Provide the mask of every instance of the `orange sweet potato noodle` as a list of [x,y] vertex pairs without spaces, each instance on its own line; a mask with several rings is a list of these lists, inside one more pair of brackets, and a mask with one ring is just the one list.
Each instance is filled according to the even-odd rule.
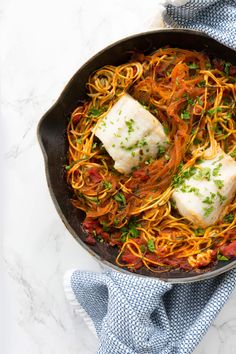
[[[87,234],[86,242],[92,246],[98,242],[104,242],[116,248],[117,254],[116,262],[119,266],[135,270],[141,267],[146,267],[154,272],[170,271],[171,268],[189,270],[208,267],[216,263],[219,259],[226,260],[236,256],[236,199],[228,207],[226,216],[216,224],[203,229],[198,227],[179,215],[171,199],[173,190],[183,175],[187,176],[191,168],[201,157],[206,149],[212,147],[213,155],[217,145],[234,158],[236,157],[236,134],[235,111],[236,86],[235,81],[236,67],[222,60],[209,58],[205,53],[175,48],[162,48],[150,55],[135,52],[130,62],[117,66],[106,66],[91,74],[87,84],[89,98],[74,110],[71,116],[67,129],[69,146],[66,170],[68,183],[74,191],[73,204],[76,208],[83,210],[86,214],[83,226]],[[114,163],[92,130],[126,91],[148,109],[162,124],[169,139],[167,151],[159,151],[156,159],[146,161],[127,175],[121,174],[113,168]]]

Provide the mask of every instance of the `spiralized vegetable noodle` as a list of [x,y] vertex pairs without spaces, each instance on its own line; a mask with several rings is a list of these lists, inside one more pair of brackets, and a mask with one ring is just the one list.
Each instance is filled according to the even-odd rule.
[[[150,55],[135,52],[129,62],[118,66],[108,65],[91,74],[87,84],[88,99],[80,104],[71,115],[68,125],[67,134],[69,144],[67,174],[67,180],[74,193],[72,202],[75,207],[84,211],[86,215],[83,226],[87,234],[86,242],[92,246],[97,242],[104,242],[116,248],[117,252],[116,264],[134,271],[143,266],[154,272],[168,271],[172,269],[180,269],[189,270],[210,267],[219,261],[225,261],[236,256],[236,198],[229,204],[223,218],[215,224],[204,229],[193,224],[179,214],[171,198],[173,191],[183,176],[187,176],[192,167],[202,158],[206,149],[211,148],[213,158],[219,145],[225,153],[236,159],[236,133],[235,112],[236,90],[235,77],[236,67],[222,60],[210,57],[202,52],[167,47],[159,49]],[[161,122],[169,139],[168,150],[158,152],[157,158],[145,161],[128,175],[121,174],[113,168],[114,162],[94,134],[94,129],[120,97],[127,92],[142,104]]]

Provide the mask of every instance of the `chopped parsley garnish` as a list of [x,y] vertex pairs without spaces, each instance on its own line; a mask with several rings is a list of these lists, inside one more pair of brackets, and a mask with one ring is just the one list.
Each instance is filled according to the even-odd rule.
[[123,194],[119,192],[120,193],[117,193],[114,197],[114,198],[119,204],[126,205],[126,199],[124,195],[125,194]]
[[188,63],[188,67],[191,69],[198,69],[199,68],[198,64],[194,63],[190,63],[189,65]]
[[106,232],[110,231],[110,227],[108,225],[106,221],[100,221],[100,222],[102,225],[104,231]]
[[218,176],[219,174],[220,168],[222,167],[222,163],[219,163],[213,170],[212,175],[214,176]]
[[170,160],[170,156],[167,154],[164,155],[166,161],[169,161]]
[[169,131],[169,127],[167,125],[163,125],[163,128],[166,135],[168,135]]
[[222,108],[220,107],[215,107],[217,108],[213,108],[209,110],[208,111],[209,114],[212,115],[218,112],[221,112],[222,110]]
[[199,87],[205,87],[206,83],[206,82],[207,81],[203,80],[201,81],[196,85]]
[[229,76],[230,72],[231,63],[227,62],[224,64],[224,71],[227,76]]
[[112,188],[112,184],[111,183],[107,181],[103,181],[103,186],[107,189],[111,189]]
[[211,172],[210,168],[208,167],[204,167],[200,169],[199,169],[195,176],[194,177],[195,180],[205,180],[205,179],[209,181],[211,176],[210,172]]
[[224,221],[224,222],[228,223],[232,223],[234,219],[234,214],[232,213],[227,214],[226,217],[225,215],[223,219]]
[[153,239],[149,239],[147,244],[149,252],[150,251],[151,252],[155,252],[155,247],[154,240]]
[[234,149],[230,154],[230,156],[234,158],[235,156],[236,158],[236,148],[234,148]]
[[96,197],[88,197],[88,199],[96,203],[97,204],[101,203],[100,202],[100,200]]
[[141,147],[145,146],[146,144],[147,146],[147,140],[146,142],[145,137],[143,138],[138,142],[138,146]]
[[224,185],[224,181],[222,180],[214,180],[214,182],[217,187],[217,188],[222,189]]
[[198,228],[194,230],[194,232],[196,236],[203,235],[204,233],[204,229],[202,228]]
[[197,96],[196,99],[199,105],[202,106],[203,106],[203,102],[199,96]]
[[217,191],[217,195],[219,198],[220,204],[222,204],[226,199],[226,197],[220,193],[218,192]]
[[125,122],[125,123],[128,128],[128,134],[131,134],[129,133],[134,132],[134,126],[133,128],[134,123],[134,119],[131,118],[130,120],[126,121]]
[[146,249],[147,248],[143,245],[141,245],[140,248],[141,252],[144,253],[145,253]]
[[121,241],[125,243],[128,238],[138,238],[140,234],[140,231],[136,228],[140,226],[139,224],[138,226],[137,220],[135,218],[131,218],[127,226],[128,227],[122,227],[121,230],[122,234],[121,235]]
[[218,253],[217,256],[217,260],[222,261],[227,261],[230,259],[228,258],[227,257],[222,255]]
[[203,208],[204,212],[204,216],[207,217],[211,214],[214,208],[212,205],[211,207],[205,208]]
[[216,194],[211,192],[209,197],[208,195],[203,201],[203,203],[211,205],[214,203],[214,199],[216,195]]
[[157,145],[157,158],[158,158],[164,155],[165,151],[165,148],[163,146],[159,145],[159,142]]
[[67,171],[71,169],[69,168],[73,167],[71,165],[67,165],[66,167],[65,165],[65,168]]
[[187,169],[183,171],[181,170],[183,165],[182,162],[179,166],[178,170],[179,172],[175,175],[174,176],[172,182],[173,187],[178,187],[187,179],[188,179],[194,175],[196,171],[196,168],[192,166]]
[[181,118],[181,119],[185,120],[189,120],[190,118],[190,113],[187,111],[183,111],[180,116]]
[[97,117],[103,113],[107,110],[107,106],[105,106],[101,108],[91,107],[88,112],[88,115],[93,117]]
[[78,138],[77,141],[80,145],[82,143],[82,139],[80,138]]
[[181,186],[180,190],[185,193],[193,193],[197,196],[200,196],[200,192],[199,188],[190,186],[191,185],[186,185],[185,183]]

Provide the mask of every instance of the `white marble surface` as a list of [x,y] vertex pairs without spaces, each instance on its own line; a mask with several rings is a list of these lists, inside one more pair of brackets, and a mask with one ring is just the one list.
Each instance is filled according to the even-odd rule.
[[[118,0],[56,0],[0,0],[0,71],[1,157],[2,162],[1,183],[1,244],[0,341],[0,354],[88,354],[95,353],[98,345],[96,338],[90,333],[82,319],[75,315],[65,299],[62,284],[62,278],[65,271],[71,268],[99,271],[99,266],[71,237],[60,220],[50,198],[45,179],[43,159],[36,137],[36,129],[39,119],[55,101],[72,74],[93,54],[106,45],[126,35],[163,25],[160,19],[161,14],[160,1]],[[236,350],[236,291],[216,320],[195,353],[234,354]]]

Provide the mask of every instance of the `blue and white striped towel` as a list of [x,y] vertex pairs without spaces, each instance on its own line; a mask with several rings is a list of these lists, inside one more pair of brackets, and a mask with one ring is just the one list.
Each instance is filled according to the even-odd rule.
[[[98,274],[75,270],[67,273],[65,277],[65,291],[68,298],[84,316],[91,329],[98,335],[100,342],[99,354],[187,354],[193,351],[212,322],[227,300],[236,285],[236,269],[212,279],[190,284],[172,285],[161,281],[127,275],[113,271]],[[192,0],[179,7],[168,5],[164,14],[164,20],[167,26],[197,29],[205,32],[216,39],[231,47],[236,49],[236,0]]]

